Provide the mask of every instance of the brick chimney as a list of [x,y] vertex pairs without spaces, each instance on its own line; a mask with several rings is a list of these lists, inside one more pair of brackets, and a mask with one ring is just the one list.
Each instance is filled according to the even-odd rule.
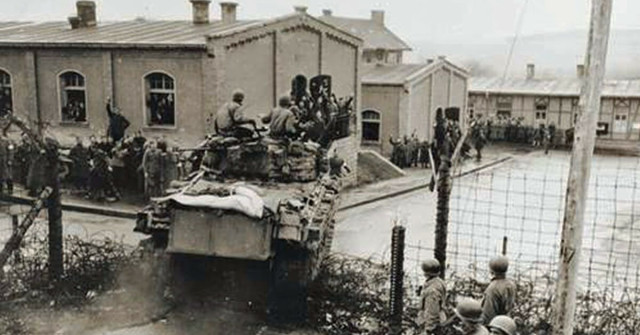
[[222,15],[221,13],[221,19],[224,24],[231,24],[237,21],[237,8],[238,4],[234,2],[221,2],[220,5]]
[[534,79],[535,75],[535,64],[529,63],[531,64],[527,64],[526,80],[527,79]]
[[210,22],[209,17],[210,16],[209,12],[209,8],[211,0],[190,0],[192,6],[193,24],[199,25],[200,24],[207,24]]
[[295,12],[305,14],[307,13],[308,7],[306,6],[294,6],[294,8]]
[[324,9],[322,10],[323,16],[332,16],[332,10],[330,9]]
[[576,66],[576,70],[577,78],[582,79],[584,78],[585,74],[585,67],[583,64],[579,64]]
[[96,5],[94,1],[76,1],[76,9],[77,11],[76,16],[70,17],[68,19],[71,25],[72,29],[84,28],[97,26],[96,11]]
[[385,11],[383,10],[372,10],[371,13],[371,20],[375,22],[380,25],[384,26],[385,22]]

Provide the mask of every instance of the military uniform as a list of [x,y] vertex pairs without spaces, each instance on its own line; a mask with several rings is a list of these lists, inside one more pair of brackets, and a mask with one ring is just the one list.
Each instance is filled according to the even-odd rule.
[[7,184],[9,190],[10,189],[11,181],[12,177],[10,171],[10,158],[11,153],[10,146],[10,142],[5,136],[0,136],[0,193],[4,192],[4,185]]
[[496,315],[508,315],[514,306],[515,304],[516,286],[511,280],[506,279],[504,275],[497,274],[492,280],[484,293],[483,306],[483,318],[485,323],[489,323]]
[[462,334],[467,335],[489,335],[489,331],[482,324],[482,308],[480,303],[475,300],[466,298],[460,301],[456,307],[455,312],[458,317],[462,322]]
[[255,122],[244,117],[242,103],[244,99],[244,93],[238,90],[233,93],[232,101],[224,104],[217,112],[214,122],[215,128],[217,133],[223,136],[235,137],[238,138],[248,138],[253,136],[253,131],[242,126],[245,124],[251,124],[255,127]]
[[73,166],[72,177],[75,187],[79,189],[86,189],[90,173],[89,154],[89,150],[80,143],[79,143],[71,149],[69,154],[69,158],[73,161]]
[[429,334],[433,331],[440,325],[446,321],[446,316],[444,312],[444,306],[446,298],[446,286],[443,280],[438,277],[427,278],[422,288],[421,297],[421,306],[418,316],[418,324],[422,326],[427,332]]
[[290,103],[290,99],[287,97],[281,97],[279,101],[279,106],[273,109],[270,114],[262,118],[263,123],[270,124],[269,135],[275,138],[280,138],[293,136],[296,132],[296,119],[294,113],[289,109]]
[[34,148],[30,152],[29,162],[29,166],[26,185],[30,196],[36,196],[44,189],[46,182],[47,159],[45,151],[43,150],[38,151],[38,150]]

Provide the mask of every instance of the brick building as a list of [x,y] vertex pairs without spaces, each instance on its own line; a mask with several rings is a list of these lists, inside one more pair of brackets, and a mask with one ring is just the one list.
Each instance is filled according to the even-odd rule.
[[388,156],[392,150],[389,137],[397,138],[414,134],[421,139],[431,139],[433,126],[435,119],[435,109],[439,107],[456,107],[460,109],[460,116],[464,124],[467,90],[468,71],[441,56],[422,64],[407,64],[403,61],[406,52],[411,50],[410,46],[391,31],[385,24],[385,12],[380,10],[372,10],[370,18],[348,18],[335,16],[332,11],[326,9],[320,19],[359,37],[364,41],[362,64],[362,99],[360,119],[362,124],[361,147],[374,150]]
[[[584,70],[582,65],[577,66],[576,77],[561,79],[546,79],[536,78],[534,64],[528,64],[526,77],[520,78],[472,78],[470,82],[468,112],[476,116],[522,118],[524,125],[535,126],[542,124],[554,124],[559,130],[565,130],[573,127],[577,119],[578,105]],[[598,139],[619,141],[624,140],[640,140],[640,80],[605,80],[603,87],[600,113],[598,125]]]
[[[194,18],[190,21],[156,21],[138,20],[119,22],[101,22],[97,20],[95,3],[91,1],[77,1],[77,15],[66,22],[47,22],[43,23],[13,22],[0,23],[0,105],[32,120],[42,119],[50,125],[48,129],[61,135],[104,133],[108,122],[104,102],[110,97],[132,124],[130,131],[141,129],[148,136],[164,136],[183,145],[193,145],[206,134],[212,116],[237,87],[246,91],[246,113],[252,117],[266,112],[276,105],[278,96],[289,93],[292,78],[300,73],[310,78],[321,73],[333,76],[334,91],[337,96],[354,96],[356,110],[360,110],[360,79],[361,39],[309,15],[304,7],[296,7],[294,13],[273,19],[244,21],[237,19],[237,3],[220,2],[220,17],[210,21],[210,0],[191,0]],[[351,136],[336,142],[340,154],[355,167],[358,132],[355,128]]]
[[[362,82],[363,87],[361,120],[362,126],[361,146],[378,151],[387,156],[392,152],[392,146],[389,141],[390,137],[397,138],[414,134],[421,140],[431,140],[433,136],[433,126],[435,122],[435,110],[439,107],[458,107],[462,112],[466,106],[467,96],[467,84],[468,72],[443,57],[426,64],[412,64],[378,65],[364,68]],[[460,113],[461,121],[464,125],[464,113]]]

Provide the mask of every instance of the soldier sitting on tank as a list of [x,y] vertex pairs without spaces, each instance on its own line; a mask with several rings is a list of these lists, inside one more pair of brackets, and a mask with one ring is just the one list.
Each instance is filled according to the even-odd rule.
[[[224,104],[218,111],[214,122],[216,132],[225,137],[235,137],[239,139],[252,138],[255,130],[257,129],[255,120],[247,118],[243,115],[243,103],[245,96],[244,92],[240,90],[234,90],[232,97],[232,101]],[[246,124],[253,126],[254,130],[245,127]]]
[[283,96],[279,98],[279,105],[275,108],[267,115],[262,118],[262,122],[270,125],[269,130],[269,136],[276,139],[281,139],[285,138],[292,139],[296,138],[297,134],[296,123],[296,119],[294,113],[290,110],[291,104],[291,100],[289,96]]

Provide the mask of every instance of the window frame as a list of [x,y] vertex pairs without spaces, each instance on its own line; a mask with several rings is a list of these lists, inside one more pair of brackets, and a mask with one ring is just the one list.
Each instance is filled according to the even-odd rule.
[[[63,125],[89,125],[89,110],[88,106],[89,98],[89,92],[87,88],[88,84],[87,76],[82,72],[76,69],[65,69],[57,73],[56,80],[57,90],[58,108],[59,122]],[[62,96],[63,90],[78,91],[84,91],[85,121],[80,121],[64,120],[63,115]],[[69,86],[71,87],[61,86],[62,76],[69,73],[74,73],[78,75],[82,78],[84,86]]]
[[[178,114],[177,110],[178,102],[177,78],[165,70],[152,70],[142,75],[141,84],[142,82],[142,92],[141,96],[142,100],[143,124],[143,129],[155,129],[174,130],[178,129]],[[154,74],[161,74],[170,78],[173,82],[173,90],[165,89],[153,89],[149,86],[149,94],[153,93],[173,93],[174,115],[174,121],[172,125],[154,125],[150,124],[150,115],[148,114],[146,97],[147,95],[147,89],[146,82],[148,77]]]
[[[496,117],[502,116],[500,115],[503,114],[509,114],[507,115],[503,115],[504,117],[511,118],[513,115],[513,97],[511,96],[497,96],[496,98],[495,109],[495,113]],[[506,106],[507,102],[509,104],[509,108],[507,110]],[[500,104],[504,104],[501,107]]]
[[14,83],[14,79],[12,74],[8,69],[1,67],[0,68],[0,72],[2,72],[6,73],[9,79],[9,86],[8,86],[10,90],[11,108],[12,113],[15,112],[15,98]]
[[[361,137],[361,142],[365,144],[377,144],[381,143],[382,139],[382,114],[378,110],[372,109],[366,109],[361,111],[361,125],[363,130]],[[378,139],[376,140],[364,139],[364,123],[372,124],[376,124],[378,127]],[[365,118],[364,114],[368,112],[375,113],[378,117],[377,119]]]

